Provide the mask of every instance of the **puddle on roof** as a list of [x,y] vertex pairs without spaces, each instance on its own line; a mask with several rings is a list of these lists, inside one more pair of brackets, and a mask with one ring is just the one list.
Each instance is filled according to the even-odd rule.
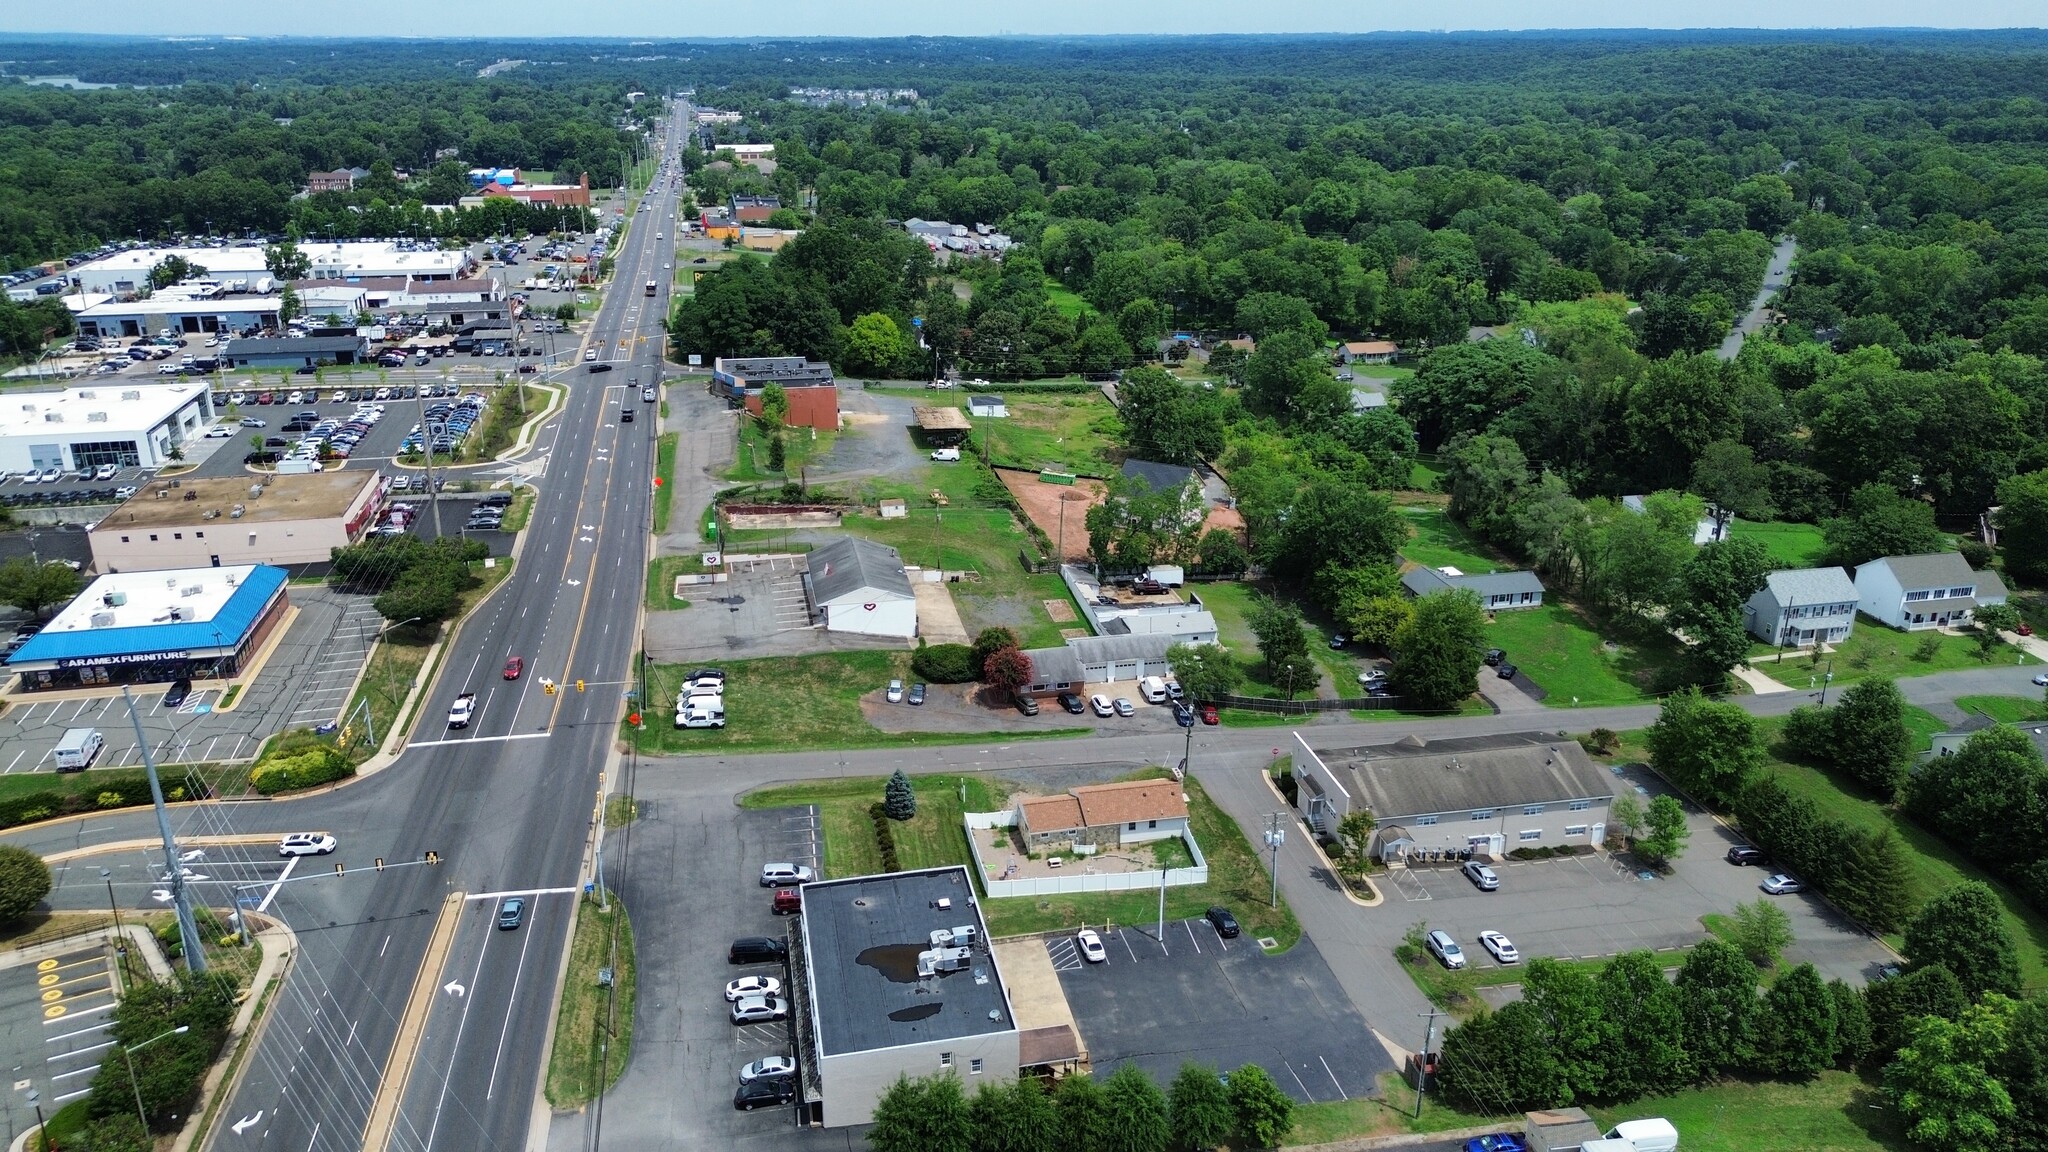
[[888,1018],[895,1022],[911,1022],[927,1018],[940,1012],[942,1005],[937,1000],[901,1009],[889,1013]]
[[919,944],[891,944],[871,947],[860,952],[855,959],[857,964],[874,968],[888,980],[897,983],[914,983],[918,981],[917,965],[918,955],[928,946]]

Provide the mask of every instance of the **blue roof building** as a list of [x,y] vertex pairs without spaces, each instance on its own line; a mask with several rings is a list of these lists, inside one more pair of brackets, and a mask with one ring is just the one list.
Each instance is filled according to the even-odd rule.
[[235,676],[284,618],[287,608],[287,573],[269,564],[228,567],[115,573],[100,577],[5,661],[8,670],[21,675],[24,688],[35,690],[156,682],[184,678],[226,679]]

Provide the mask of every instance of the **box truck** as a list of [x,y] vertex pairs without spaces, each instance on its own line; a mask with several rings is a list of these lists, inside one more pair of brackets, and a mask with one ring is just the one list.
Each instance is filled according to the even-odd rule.
[[103,735],[95,728],[74,728],[66,731],[54,751],[55,769],[60,772],[81,771],[91,766],[104,746]]

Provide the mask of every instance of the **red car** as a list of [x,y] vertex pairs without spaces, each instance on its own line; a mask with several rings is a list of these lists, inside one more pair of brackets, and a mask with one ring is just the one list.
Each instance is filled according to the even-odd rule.
[[517,680],[523,672],[523,657],[515,656],[509,659],[503,670],[503,678],[508,681]]
[[1206,725],[1215,726],[1220,724],[1220,719],[1217,707],[1213,704],[1201,705],[1200,714],[1202,722]]

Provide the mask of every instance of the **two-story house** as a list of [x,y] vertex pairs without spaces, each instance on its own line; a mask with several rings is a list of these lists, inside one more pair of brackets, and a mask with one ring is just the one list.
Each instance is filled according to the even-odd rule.
[[1841,566],[1776,571],[1767,575],[1765,586],[1750,598],[1744,608],[1746,629],[1759,640],[1782,647],[1840,643],[1850,637],[1859,602],[1858,588]]
[[1854,580],[1860,611],[1894,628],[1909,630],[1965,626],[1972,622],[1976,602],[1977,578],[1959,553],[1951,552],[1921,555],[1882,557],[1858,566]]

